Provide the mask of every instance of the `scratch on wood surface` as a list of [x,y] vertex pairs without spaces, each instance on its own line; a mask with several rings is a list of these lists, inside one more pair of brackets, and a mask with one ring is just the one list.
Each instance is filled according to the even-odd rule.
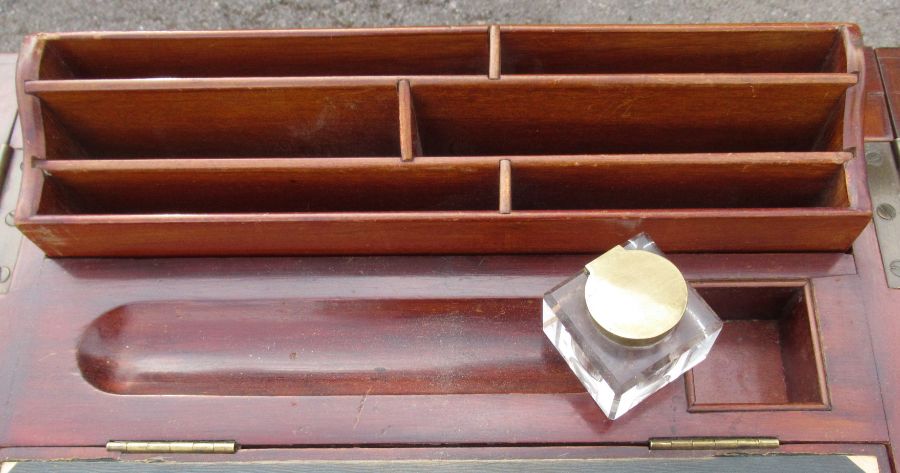
[[[52,352],[43,356],[36,361],[40,362],[43,361],[51,357],[56,355],[56,352]],[[2,473],[2,470],[0,470],[0,473]]]
[[358,407],[356,416],[355,421],[353,426],[353,430],[355,430],[359,424],[364,407],[366,400],[372,389],[371,385],[363,395],[361,399]]

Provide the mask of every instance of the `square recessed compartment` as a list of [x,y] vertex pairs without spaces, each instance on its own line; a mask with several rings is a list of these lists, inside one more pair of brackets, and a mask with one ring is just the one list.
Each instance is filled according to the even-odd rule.
[[816,319],[809,286],[802,282],[764,283],[730,283],[701,283],[694,286],[724,321],[724,327],[715,346],[705,361],[685,375],[688,407],[691,412],[756,410],[805,410],[828,409],[829,403]]

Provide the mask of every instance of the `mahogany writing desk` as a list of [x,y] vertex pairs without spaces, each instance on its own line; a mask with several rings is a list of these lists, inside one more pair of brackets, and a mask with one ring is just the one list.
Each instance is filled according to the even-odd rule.
[[[45,34],[27,37],[17,65],[18,126],[11,137],[6,189],[22,183],[13,223],[25,234],[9,265],[0,321],[0,460],[117,458],[123,467],[153,456],[181,462],[290,462],[339,468],[342,462],[412,461],[414,469],[467,465],[474,469],[577,459],[592,468],[630,457],[663,468],[701,469],[737,452],[751,461],[811,461],[817,471],[890,471],[900,419],[895,400],[900,374],[894,340],[900,331],[900,291],[891,288],[891,241],[875,238],[873,207],[882,237],[892,232],[890,211],[868,191],[866,167],[894,163],[892,119],[900,108],[900,52],[865,50],[857,27],[846,24],[788,25],[477,27],[251,32]],[[651,234],[727,323],[707,361],[615,422],[607,420],[545,339],[540,328],[540,296],[599,253],[642,230]],[[109,441],[146,447],[147,440],[178,453],[107,452]],[[233,441],[241,448],[230,454],[203,454],[214,441]],[[649,448],[657,438],[673,438],[695,450]],[[752,469],[808,468],[775,463],[739,466]],[[762,439],[778,439],[773,449],[743,448]]]

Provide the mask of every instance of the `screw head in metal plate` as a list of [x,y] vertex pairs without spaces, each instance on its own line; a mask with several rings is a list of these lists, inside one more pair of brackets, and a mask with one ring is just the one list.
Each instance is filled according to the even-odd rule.
[[897,213],[895,207],[888,203],[882,203],[876,207],[875,213],[879,217],[885,220],[892,220],[896,217]]
[[889,268],[892,274],[896,276],[900,277],[900,260],[894,260],[889,264]]
[[870,151],[865,153],[865,158],[868,164],[878,165],[881,164],[883,160],[883,157],[881,153],[877,151]]
[[687,305],[688,293],[687,283],[682,274],[672,262],[661,256],[644,250],[628,250],[617,246],[589,263],[585,267],[589,275],[585,284],[585,301],[591,316],[603,334],[620,343],[633,346],[648,345],[660,340],[675,328],[683,316]]

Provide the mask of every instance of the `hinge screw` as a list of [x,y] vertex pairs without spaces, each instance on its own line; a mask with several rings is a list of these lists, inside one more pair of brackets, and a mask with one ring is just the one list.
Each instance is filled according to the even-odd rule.
[[896,216],[896,210],[891,204],[883,203],[878,205],[876,209],[876,215],[881,218],[885,220],[893,220]]
[[0,283],[5,283],[9,280],[11,276],[11,272],[12,272],[10,268],[6,266],[2,266],[1,268],[0,266]]
[[865,158],[868,163],[874,165],[878,165],[882,163],[883,157],[881,153],[877,151],[870,151],[865,154]]
[[896,276],[900,277],[900,260],[894,260],[889,264],[889,268],[891,272],[892,273]]
[[5,223],[9,226],[14,226],[15,224],[15,215],[13,211],[11,211],[6,215],[5,219]]

